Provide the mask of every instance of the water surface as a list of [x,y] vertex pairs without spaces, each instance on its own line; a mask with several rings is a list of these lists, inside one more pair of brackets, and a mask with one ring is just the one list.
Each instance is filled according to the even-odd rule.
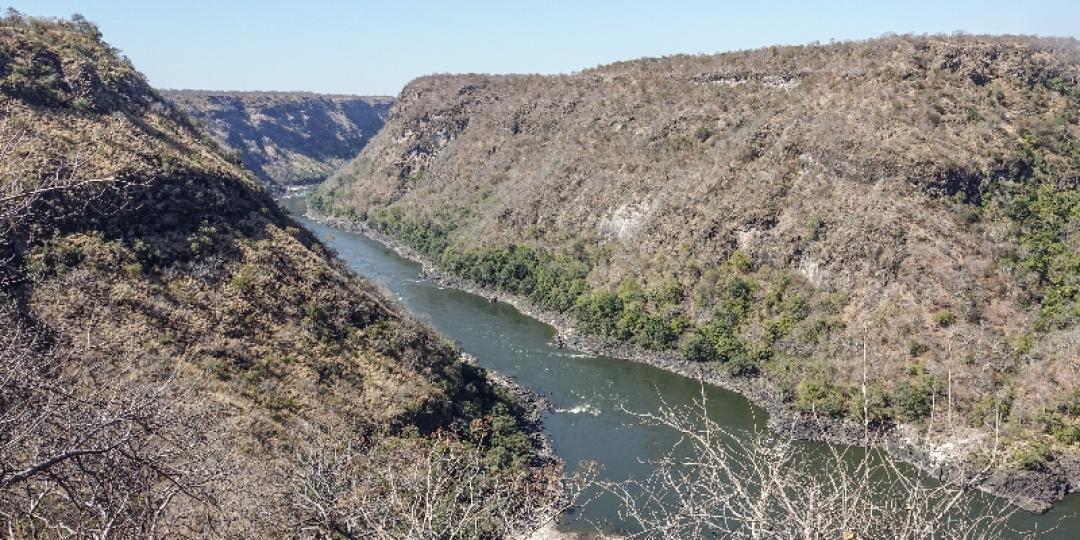
[[[554,328],[518,312],[513,306],[435,284],[420,277],[422,267],[361,234],[331,228],[303,217],[305,202],[302,197],[281,201],[296,219],[334,249],[353,270],[388,289],[410,311],[459,343],[463,350],[474,355],[483,367],[497,370],[516,379],[521,384],[548,397],[555,409],[544,418],[544,426],[557,454],[565,460],[570,473],[584,460],[600,463],[602,477],[614,480],[645,476],[652,468],[644,462],[664,457],[676,443],[677,435],[669,429],[641,424],[630,412],[656,411],[664,401],[668,406],[691,406],[704,390],[709,417],[721,421],[730,432],[747,434],[765,424],[766,414],[738,394],[642,364],[575,352],[553,346]],[[1012,521],[1015,527],[1030,528],[1036,524],[1042,529],[1060,522],[1057,532],[1047,537],[1080,538],[1080,496],[1073,495],[1051,512],[1041,517],[1019,512]],[[596,523],[616,529],[622,527],[614,500],[601,497],[565,519],[560,528],[567,530],[591,530]],[[808,449],[824,451],[824,445],[804,444]]]

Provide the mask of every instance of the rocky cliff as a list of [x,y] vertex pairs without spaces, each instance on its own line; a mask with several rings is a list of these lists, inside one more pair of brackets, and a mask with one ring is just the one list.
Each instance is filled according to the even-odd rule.
[[[500,537],[536,509],[538,468],[516,406],[446,340],[412,318],[369,283],[356,277],[325,247],[281,212],[251,174],[229,159],[104,41],[96,27],[80,18],[67,22],[10,15],[0,20],[0,432],[0,525],[11,537],[445,537],[447,529]],[[421,497],[431,504],[429,514],[410,506]]]
[[1080,440],[1080,48],[1076,41],[1011,37],[901,37],[860,42],[763,49],[710,56],[678,56],[627,61],[561,76],[430,76],[415,80],[402,91],[383,130],[354,161],[325,182],[312,197],[321,212],[353,220],[406,242],[451,273],[519,295],[540,307],[571,316],[577,331],[658,351],[679,350],[683,357],[741,377],[764,377],[778,388],[791,408],[808,416],[842,418],[887,430],[901,425],[946,455],[1055,475],[1059,494],[1080,486],[1074,460]]
[[271,189],[279,190],[289,186],[317,183],[356,155],[382,126],[393,100],[389,97],[371,97],[289,92],[220,92],[196,90],[167,90],[162,94],[196,120],[200,127],[218,143],[236,154],[246,168],[250,170]]

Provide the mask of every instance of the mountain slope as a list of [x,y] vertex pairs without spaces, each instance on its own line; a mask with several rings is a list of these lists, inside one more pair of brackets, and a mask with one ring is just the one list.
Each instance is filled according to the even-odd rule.
[[245,167],[272,189],[319,182],[356,155],[382,126],[393,100],[388,97],[367,97],[288,92],[223,92],[196,90],[167,90],[161,94],[198,121],[200,125],[215,141],[236,153]]
[[[283,214],[251,175],[224,157],[82,18],[60,22],[12,15],[0,20],[0,263],[0,527],[16,537],[279,537],[334,537],[437,535],[440,527],[496,535],[521,524],[544,498],[533,447],[519,425],[517,408],[447,341],[413,319],[370,284],[356,277],[325,247]],[[433,513],[417,513],[411,503],[424,498]],[[434,470],[442,483],[424,482]]]
[[[402,91],[383,130],[353,162],[325,182],[311,198],[321,212],[363,224],[409,244],[450,272],[527,298],[539,307],[570,316],[577,331],[688,359],[737,377],[764,377],[780,390],[789,407],[808,416],[844,418],[885,428],[901,424],[920,440],[976,462],[992,457],[1011,467],[1058,475],[1057,496],[1080,485],[1075,459],[1080,439],[1080,233],[1080,51],[1075,41],[1009,37],[891,37],[866,42],[764,49],[711,56],[680,56],[622,62],[563,76],[433,76],[416,79]],[[1001,423],[1003,452],[992,432]]]

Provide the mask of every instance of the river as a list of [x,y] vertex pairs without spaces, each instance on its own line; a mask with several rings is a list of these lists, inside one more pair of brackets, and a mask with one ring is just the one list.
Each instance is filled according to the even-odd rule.
[[[664,401],[668,406],[688,407],[704,392],[709,417],[720,421],[729,432],[747,434],[765,424],[765,413],[735,393],[639,363],[575,353],[552,345],[555,329],[523,314],[512,306],[455,289],[443,287],[421,278],[421,265],[401,257],[383,245],[360,234],[335,229],[303,217],[306,201],[302,198],[283,199],[282,205],[301,223],[332,247],[355,272],[385,287],[415,315],[458,342],[463,350],[475,356],[483,367],[498,371],[548,398],[555,409],[544,417],[544,428],[557,454],[566,461],[568,472],[573,472],[580,462],[592,461],[602,465],[601,476],[615,481],[647,474],[653,467],[646,462],[664,457],[678,440],[677,434],[666,428],[643,424],[630,413],[656,411]],[[1010,524],[1021,530],[1058,528],[1042,538],[1080,538],[1080,495],[1074,494],[1042,517],[1019,511]],[[566,531],[591,531],[598,525],[613,531],[623,527],[614,498],[600,497],[564,518],[559,528]],[[809,448],[824,446],[804,443]]]

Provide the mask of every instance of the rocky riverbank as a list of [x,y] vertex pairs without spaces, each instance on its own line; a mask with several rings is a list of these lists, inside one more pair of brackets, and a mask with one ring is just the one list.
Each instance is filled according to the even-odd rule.
[[[1029,512],[1043,513],[1067,495],[1080,490],[1080,461],[1071,456],[1062,456],[1048,464],[1045,471],[1026,471],[1002,468],[991,469],[956,455],[951,444],[928,444],[913,426],[902,425],[883,431],[868,431],[863,425],[849,421],[800,413],[784,400],[775,386],[764,377],[735,377],[702,363],[686,361],[673,351],[655,351],[578,332],[572,320],[566,315],[541,309],[522,297],[478,285],[462,278],[444,273],[419,253],[389,236],[348,220],[324,216],[309,210],[307,217],[334,227],[361,233],[393,250],[399,255],[422,265],[424,277],[436,283],[511,304],[521,312],[556,328],[561,345],[584,353],[643,363],[738,393],[767,412],[767,426],[776,432],[788,434],[795,439],[880,448],[899,460],[912,464],[934,478],[954,481],[1002,498]],[[512,383],[527,401],[526,408],[542,406],[536,399],[547,401],[503,376],[505,382]]]
[[[494,370],[486,370],[489,380],[509,395],[518,405],[521,409],[520,419],[537,452],[534,466],[543,467],[554,465],[558,467],[563,467],[563,460],[556,455],[550,441],[543,430],[543,415],[553,409],[550,401],[542,395],[520,384],[510,376]],[[478,365],[474,356],[467,353],[462,353],[462,360],[472,365]]]
[[[531,528],[538,534],[544,534],[538,537],[534,535],[528,538],[573,538],[559,534],[556,527],[559,516],[571,502],[563,481],[564,461],[556,454],[552,445],[543,428],[543,416],[553,408],[550,401],[543,396],[520,384],[511,377],[498,371],[486,370],[488,378],[492,383],[502,389],[520,408],[519,419],[532,444],[534,452],[530,467],[537,476],[545,479],[546,497],[553,504],[537,506],[545,510],[533,516]],[[461,360],[472,365],[478,365],[476,358],[469,353],[462,353]]]

